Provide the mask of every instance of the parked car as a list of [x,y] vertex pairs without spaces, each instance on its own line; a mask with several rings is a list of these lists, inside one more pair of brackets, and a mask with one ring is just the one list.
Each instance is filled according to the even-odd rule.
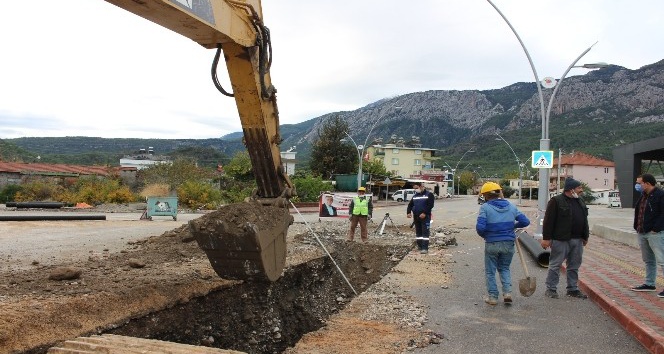
[[397,191],[392,195],[392,199],[399,202],[405,201],[409,201],[413,196],[415,194],[415,190],[413,189],[402,189]]

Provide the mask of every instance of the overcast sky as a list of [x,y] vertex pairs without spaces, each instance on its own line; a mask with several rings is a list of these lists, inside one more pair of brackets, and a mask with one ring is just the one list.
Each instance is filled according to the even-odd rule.
[[[241,129],[234,100],[221,95],[210,81],[210,67],[215,52],[102,0],[33,0],[3,2],[0,26],[0,138],[60,136],[89,136],[113,138],[215,138]],[[272,83],[276,86],[281,124],[298,123],[334,111],[356,109],[383,98],[427,90],[497,89],[519,81],[535,81],[524,52],[506,23],[486,0],[431,0],[411,1],[375,0],[263,0],[264,21],[271,31],[273,47]],[[547,76],[558,77],[588,46],[598,42],[579,63],[605,62],[635,69],[664,59],[664,0],[492,0],[520,34],[534,62],[540,79]],[[223,62],[218,69],[222,83],[230,89]],[[568,76],[584,74],[584,69],[574,69]]]

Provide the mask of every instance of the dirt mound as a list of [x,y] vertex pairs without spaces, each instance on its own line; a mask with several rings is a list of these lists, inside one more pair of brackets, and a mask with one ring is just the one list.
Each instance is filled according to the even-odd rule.
[[[156,236],[128,242],[122,251],[112,253],[107,250],[89,253],[87,259],[60,264],[42,265],[37,258],[28,269],[7,267],[0,274],[0,352],[19,353],[41,353],[54,343],[84,335],[105,333],[126,328],[128,323],[140,323],[140,318],[153,319],[163,315],[163,310],[184,308],[182,318],[191,318],[192,322],[178,327],[191,331],[187,338],[190,344],[203,345],[212,337],[218,346],[226,335],[244,330],[241,342],[253,345],[246,348],[248,352],[260,352],[259,345],[282,351],[285,344],[292,345],[299,338],[292,329],[312,329],[326,324],[326,318],[344,308],[354,296],[352,291],[336,272],[322,269],[334,269],[319,242],[325,245],[357,291],[365,291],[401,260],[414,241],[409,228],[400,227],[400,233],[389,232],[384,235],[371,235],[368,244],[344,242],[348,223],[316,223],[312,225],[294,224],[289,228],[286,266],[289,275],[281,289],[246,290],[241,282],[224,280],[217,276],[186,225]],[[416,304],[404,305],[404,300],[388,287],[378,287],[370,302],[356,302],[358,307],[370,311],[357,320],[376,329],[376,342],[383,336],[402,337],[398,348],[404,349],[404,339],[419,331],[423,319],[419,318]],[[217,311],[210,311],[213,305],[200,305],[204,298],[216,298],[222,303],[230,299],[243,301],[246,311],[238,311],[232,302],[226,307],[217,305]],[[262,317],[257,313],[274,313],[275,309],[296,315],[297,321],[279,325],[279,319]],[[64,267],[80,272],[77,278],[59,280],[48,279],[53,272]],[[321,294],[307,296],[299,290],[305,283],[309,289],[323,289]],[[205,321],[206,315],[224,319],[216,328]],[[167,331],[169,321],[150,321],[143,326],[161,324]],[[251,344],[260,337],[269,339],[267,344]],[[345,336],[358,335],[354,326],[346,331]],[[128,330],[130,335],[141,335],[140,330]],[[346,346],[347,352],[353,352],[353,348]],[[383,323],[381,331],[376,323]],[[248,321],[248,326],[237,326]],[[398,270],[397,275],[408,272]]]

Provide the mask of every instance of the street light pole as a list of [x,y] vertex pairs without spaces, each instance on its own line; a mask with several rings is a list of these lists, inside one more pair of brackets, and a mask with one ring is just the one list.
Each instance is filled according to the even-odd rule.
[[[528,60],[535,79],[535,83],[537,87],[540,103],[540,107],[542,122],[542,135],[540,141],[540,151],[546,151],[550,150],[549,129],[549,116],[552,103],[556,93],[566,75],[569,71],[587,52],[591,50],[594,44],[584,51],[567,69],[556,86],[550,98],[547,111],[545,111],[544,99],[539,79],[533,62],[522,40],[514,28],[508,20],[491,0],[486,1],[495,9],[508,25],[518,40]],[[535,236],[542,237],[544,212],[549,198],[549,180],[550,172],[548,168],[539,168],[538,205],[538,217],[537,230]],[[606,66],[605,63],[598,63],[594,64],[587,64],[581,67],[592,69]]]
[[[452,169],[453,177],[452,181],[453,185],[452,186],[452,190],[453,194],[452,197],[454,197],[454,186],[455,184],[454,177],[456,177],[456,172],[458,169],[459,164],[463,159],[467,153],[472,152],[473,152],[474,147],[471,147],[470,149],[465,152],[464,153],[461,157],[456,164],[454,169]],[[458,183],[460,186],[460,175],[459,178],[459,183]],[[459,190],[460,191],[459,186],[458,187],[457,187]],[[459,193],[456,194],[460,194],[460,192]]]
[[361,185],[362,171],[362,158],[360,150],[361,146],[358,146],[354,140],[348,133],[349,132],[343,131],[346,135],[355,146],[358,154],[359,161],[359,165],[357,179],[357,187],[358,189]]
[[509,143],[497,132],[494,133],[501,139],[499,140],[501,140],[506,143],[512,152],[516,160],[518,166],[519,176],[519,198],[518,205],[521,206],[522,204],[522,187],[523,175],[522,171],[523,171],[524,164],[521,163],[520,160],[515,152]]
[[353,138],[347,133],[349,132],[344,132],[350,139],[356,147],[358,154],[359,161],[357,182],[358,189],[361,186],[363,174],[362,166],[363,166],[364,151],[366,147],[372,132],[374,128],[380,120],[384,117],[394,108],[398,112],[403,108],[400,106],[395,106],[398,102],[394,102],[386,111],[382,112],[378,118],[373,124],[370,129],[364,141],[364,145],[357,145]]

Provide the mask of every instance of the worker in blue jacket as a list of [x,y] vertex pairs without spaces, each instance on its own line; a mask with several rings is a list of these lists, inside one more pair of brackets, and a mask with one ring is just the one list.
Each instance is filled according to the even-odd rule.
[[434,206],[435,196],[430,192],[419,182],[414,182],[413,185],[415,192],[407,207],[407,218],[414,218],[414,224],[416,232],[416,243],[421,254],[427,254],[428,250],[430,233],[431,213]]
[[529,219],[515,206],[507,200],[503,199],[502,188],[496,182],[486,182],[480,190],[486,201],[480,208],[476,225],[476,231],[485,241],[485,273],[488,295],[484,299],[487,304],[496,306],[499,294],[495,276],[497,270],[502,285],[503,301],[507,304],[512,304],[510,267],[515,250],[515,242],[516,238],[515,229],[527,227],[530,223]]

